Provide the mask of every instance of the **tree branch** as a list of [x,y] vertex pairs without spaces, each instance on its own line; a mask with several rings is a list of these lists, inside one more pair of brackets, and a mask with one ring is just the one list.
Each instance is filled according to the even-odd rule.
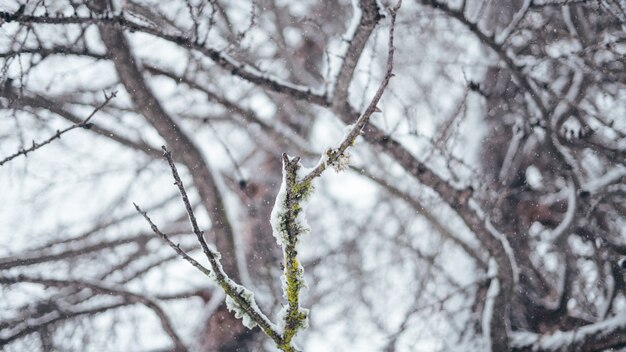
[[519,332],[513,334],[512,343],[512,350],[516,352],[546,352],[569,351],[602,351],[618,347],[623,347],[626,343],[626,315],[622,314],[609,319],[573,330],[567,331],[558,331],[548,335],[541,335],[529,332]]
[[[3,94],[9,98],[11,107],[19,108],[30,107],[34,109],[39,109],[46,110],[59,116],[75,124],[81,124],[81,119],[59,103],[53,101],[49,98],[40,95],[28,93],[24,91],[19,96],[14,92],[5,90]],[[142,142],[137,142],[122,136],[112,130],[96,125],[90,126],[90,131],[134,150],[139,151],[152,158],[160,158],[161,155],[156,148]]]
[[[239,268],[237,262],[234,235],[222,197],[216,181],[208,163],[196,145],[169,114],[164,109],[145,81],[136,63],[136,59],[132,54],[127,41],[122,31],[105,20],[99,27],[101,37],[107,49],[108,54],[112,57],[120,80],[124,85],[139,113],[143,114],[188,169],[201,197],[202,203],[210,218],[216,235],[216,244],[219,251],[225,255],[224,265],[227,272],[235,279],[239,279]],[[102,0],[98,3],[106,8],[108,2]],[[103,15],[105,19],[109,18]]]
[[98,293],[119,296],[130,302],[137,302],[142,304],[153,311],[158,317],[164,330],[171,338],[175,346],[174,350],[177,352],[183,352],[188,350],[176,332],[166,314],[156,302],[148,297],[127,291],[122,289],[86,281],[72,280],[62,280],[33,277],[22,275],[15,277],[0,277],[0,284],[9,285],[25,282],[39,284],[49,287],[73,287],[81,289],[86,288]]
[[276,328],[260,309],[254,299],[254,295],[231,279],[228,276],[224,270],[220,261],[221,254],[209,248],[197,223],[197,221],[185,189],[172,158],[171,154],[163,145],[164,155],[169,164],[175,181],[188,214],[193,231],[197,238],[201,246],[203,251],[209,262],[211,270],[207,269],[185,253],[176,245],[167,238],[148,217],[146,213],[141,210],[139,206],[135,205],[138,212],[142,214],[156,234],[167,242],[176,252],[206,275],[215,280],[228,296],[242,311],[238,313],[245,319],[250,319],[263,330],[264,333],[273,340],[279,346],[282,342],[282,337]]
[[303,183],[309,182],[313,179],[320,176],[325,169],[329,166],[333,166],[339,171],[344,167],[340,164],[350,157],[346,154],[346,150],[355,143],[357,137],[362,134],[363,129],[368,123],[373,113],[382,111],[377,106],[390,81],[393,76],[393,61],[395,49],[394,44],[394,40],[395,24],[397,12],[401,5],[402,1],[400,0],[395,7],[389,10],[391,21],[389,32],[388,48],[388,52],[385,75],[369,105],[363,113],[351,127],[349,131],[336,149],[330,149],[326,151],[318,165],[302,179]]
[[26,149],[22,149],[15,153],[1,160],[0,161],[0,166],[22,155],[26,157],[28,153],[32,152],[52,142],[56,139],[60,139],[62,135],[68,132],[77,128],[81,128],[90,129],[93,124],[88,122],[93,118],[97,112],[105,106],[112,98],[116,97],[117,92],[115,91],[108,95],[104,92],[105,101],[93,110],[93,111],[83,122],[77,123],[62,130],[58,130],[53,136],[41,142],[35,142],[33,139],[32,146]]
[[325,102],[324,95],[319,92],[315,92],[309,87],[294,84],[268,74],[250,65],[239,62],[229,55],[219,50],[211,48],[183,35],[164,33],[157,28],[136,23],[126,18],[123,14],[119,15],[104,14],[87,17],[66,17],[36,16],[14,13],[0,12],[0,18],[8,22],[16,22],[24,24],[73,24],[96,25],[109,28],[121,27],[133,32],[142,32],[174,43],[183,47],[190,48],[201,53],[232,74],[256,84],[281,93],[285,93],[300,99],[321,103]]
[[297,258],[297,245],[301,235],[309,231],[304,215],[304,205],[312,191],[312,181],[323,173],[329,166],[333,166],[337,171],[347,168],[347,149],[352,146],[373,113],[378,111],[377,106],[393,74],[394,34],[396,14],[401,5],[400,0],[395,7],[389,10],[391,21],[389,32],[389,43],[386,73],[384,78],[366,110],[356,122],[335,150],[329,149],[322,157],[317,166],[303,177],[299,177],[300,161],[299,156],[290,160],[287,155],[283,153],[283,181],[272,212],[272,227],[278,242],[282,245],[284,260],[284,279],[283,291],[289,305],[280,312],[284,323],[283,344],[279,346],[284,352],[296,351],[291,342],[299,330],[307,326],[308,311],[300,307],[299,298],[301,288],[305,285],[303,276],[304,270]]
[[347,44],[341,56],[343,59],[341,66],[334,81],[334,85],[328,94],[331,98],[331,106],[338,106],[347,102],[349,88],[353,78],[354,71],[371,34],[382,17],[380,8],[377,1],[367,0],[362,0],[357,3],[353,1],[353,16],[352,23],[343,39]]

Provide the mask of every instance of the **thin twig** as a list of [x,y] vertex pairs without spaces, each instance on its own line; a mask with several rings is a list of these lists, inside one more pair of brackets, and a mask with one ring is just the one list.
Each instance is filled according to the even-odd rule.
[[203,273],[208,276],[211,276],[211,271],[198,262],[186,253],[181,249],[179,244],[176,244],[170,240],[168,236],[159,230],[158,228],[149,217],[146,212],[141,209],[137,204],[133,203],[136,209],[145,219],[149,224],[154,233],[160,237],[177,253],[184,259]]
[[195,234],[201,246],[204,253],[209,261],[216,260],[215,253],[210,250],[204,238],[204,232],[199,229],[195,215],[182,181],[180,177],[170,152],[166,148],[165,146],[161,146],[164,152],[164,156],[167,160],[172,172],[175,183],[179,190],[192,226],[194,234]]
[[[122,307],[140,303],[136,301],[131,302],[127,301],[123,301],[101,306],[79,310],[65,310],[62,312],[58,312],[52,317],[38,323],[25,324],[28,320],[26,318],[19,323],[23,328],[10,335],[0,338],[0,346],[5,346],[14,341],[22,337],[41,331],[41,330],[53,325],[69,321],[78,317],[95,315]],[[17,323],[16,325],[12,327],[17,327]]]
[[52,279],[20,275],[16,277],[0,277],[0,284],[33,283],[40,284],[49,287],[73,287],[81,289],[86,288],[98,293],[122,297],[126,300],[132,302],[138,302],[144,305],[153,311],[158,317],[163,328],[170,337],[175,346],[174,351],[179,352],[188,351],[183,342],[174,329],[168,317],[160,306],[151,298],[116,287],[107,286],[97,283],[80,280],[64,280]]
[[60,139],[62,135],[72,130],[77,128],[81,128],[90,129],[92,125],[89,121],[90,121],[93,116],[107,104],[112,98],[116,97],[117,91],[115,91],[108,95],[104,94],[106,100],[92,111],[92,112],[83,122],[75,124],[62,130],[57,130],[55,134],[49,138],[42,142],[37,143],[33,139],[31,148],[26,149],[22,149],[0,161],[0,166],[1,166],[15,158],[21,155],[27,156],[27,154],[36,150],[50,143],[56,139]]
[[76,24],[121,27],[133,32],[142,32],[174,43],[201,53],[229,72],[251,82],[279,92],[288,94],[301,99],[314,102],[325,106],[326,102],[324,94],[309,87],[295,84],[281,79],[258,69],[254,66],[237,61],[231,56],[226,53],[211,47],[207,47],[184,35],[166,33],[157,27],[144,25],[134,22],[122,15],[107,15],[83,17],[77,16],[62,16],[58,17],[25,15],[21,13],[0,12],[0,19],[9,22],[17,22],[23,24]]
[[372,114],[380,111],[377,105],[386,89],[389,83],[390,79],[394,76],[393,71],[393,61],[395,49],[394,44],[394,40],[395,24],[397,12],[403,2],[401,0],[392,8],[388,10],[391,18],[391,23],[389,31],[388,52],[385,75],[380,85],[365,111],[357,120],[349,132],[345,137],[338,148],[334,150],[329,150],[323,158],[324,162],[320,162],[313,170],[302,179],[302,183],[308,182],[317,177],[319,177],[326,168],[339,160],[348,148],[353,145],[355,141],[369,121]]
[[333,164],[341,159],[348,148],[352,146],[373,113],[379,111],[377,105],[393,74],[393,58],[394,48],[393,44],[396,14],[401,4],[400,0],[395,7],[389,10],[391,21],[389,33],[389,44],[386,73],[376,93],[364,113],[358,119],[350,131],[337,149],[327,151],[315,168],[299,181],[297,177],[297,173],[300,166],[298,157],[291,159],[283,153],[283,172],[285,192],[284,199],[277,199],[277,206],[283,207],[284,213],[278,214],[277,218],[279,222],[274,229],[281,238],[284,260],[284,276],[285,280],[284,295],[287,299],[287,308],[283,318],[285,327],[283,335],[283,343],[277,347],[286,352],[296,351],[291,342],[298,331],[304,327],[308,318],[307,311],[301,308],[299,304],[299,295],[304,283],[302,267],[297,258],[297,246],[301,234],[306,231],[306,226],[299,223],[298,219],[300,212],[304,211],[302,204],[311,193],[311,180],[321,175],[328,166]]
[[225,151],[228,158],[232,163],[236,173],[239,177],[239,182],[245,182],[245,178],[239,164],[235,158],[229,147],[225,141],[221,138],[219,132],[208,119],[206,123],[213,133],[217,141],[221,144]]
[[167,238],[149,218],[146,213],[141,211],[140,207],[135,204],[137,211],[141,213],[148,222],[155,233],[166,241],[176,252],[202,272],[216,280],[219,285],[230,298],[262,329],[264,333],[278,344],[282,344],[282,337],[271,322],[258,307],[252,298],[243,297],[245,294],[240,286],[227,276],[220,261],[221,255],[216,251],[209,248],[199,227],[189,199],[170,152],[163,145],[164,156],[167,160],[172,172],[173,177],[182,197],[193,231],[201,245],[202,249],[210,264],[211,270],[204,267],[185,253],[176,245]]

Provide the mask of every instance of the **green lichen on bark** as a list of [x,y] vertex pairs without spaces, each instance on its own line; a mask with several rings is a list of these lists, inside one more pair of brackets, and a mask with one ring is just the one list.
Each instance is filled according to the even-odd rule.
[[288,303],[288,307],[285,317],[285,328],[283,338],[285,344],[290,344],[292,339],[298,331],[304,328],[308,325],[308,311],[299,306],[299,295],[301,288],[305,286],[303,277],[304,271],[295,256],[290,258],[291,263],[286,266],[286,295]]
[[282,342],[279,348],[284,351],[293,351],[292,340],[296,333],[308,325],[308,310],[300,307],[299,297],[301,289],[305,286],[303,269],[297,258],[297,246],[299,238],[308,230],[303,214],[303,203],[307,201],[313,189],[311,180],[297,180],[298,169],[300,168],[299,159],[295,158],[291,160],[284,154],[283,160],[285,191],[282,207],[282,212],[278,214],[278,231],[281,235],[284,260],[284,295],[287,300],[286,310],[282,316],[284,327]]
[[351,154],[347,151],[334,150],[329,148],[326,152],[326,157],[325,157],[327,165],[333,168],[337,174],[348,169],[350,162],[351,158]]
[[308,199],[311,194],[313,190],[312,181],[308,180],[309,181],[296,181],[291,187],[291,194],[294,200],[295,200],[299,203]]

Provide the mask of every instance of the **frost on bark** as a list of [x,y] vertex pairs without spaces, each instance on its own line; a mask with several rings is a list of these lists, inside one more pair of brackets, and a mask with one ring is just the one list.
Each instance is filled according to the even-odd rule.
[[626,305],[624,219],[625,143],[625,41],[626,5],[623,1],[483,0],[405,0],[394,26],[400,2],[368,0],[312,1],[233,1],[56,0],[0,3],[0,296],[0,350],[99,350],[106,340],[114,350],[164,351],[329,350],[544,351],[617,349],[626,344],[623,312]]

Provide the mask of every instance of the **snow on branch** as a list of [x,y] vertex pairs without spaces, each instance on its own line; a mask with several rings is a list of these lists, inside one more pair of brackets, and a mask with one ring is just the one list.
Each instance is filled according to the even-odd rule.
[[284,256],[283,293],[288,303],[279,314],[283,337],[283,345],[279,346],[283,351],[292,351],[291,341],[298,331],[305,328],[308,324],[308,311],[299,305],[299,297],[301,289],[306,286],[303,275],[304,270],[297,258],[297,245],[301,236],[310,230],[305,217],[305,211],[306,203],[313,189],[312,181],[323,173],[330,166],[339,171],[347,169],[349,160],[348,148],[353,145],[374,112],[380,111],[377,106],[393,74],[394,34],[396,14],[401,5],[400,0],[395,7],[389,10],[391,21],[389,32],[389,44],[386,73],[377,91],[366,110],[349,129],[337,149],[329,149],[323,154],[319,163],[310,171],[303,169],[299,157],[291,158],[283,153],[283,180],[270,217],[274,235],[282,247]]
[[320,161],[309,174],[304,177],[303,181],[309,181],[318,176],[329,166],[333,167],[338,171],[346,169],[347,165],[342,165],[349,161],[349,154],[346,154],[346,150],[355,143],[356,139],[361,133],[363,129],[368,123],[373,113],[382,111],[377,106],[393,75],[393,59],[395,50],[394,43],[394,37],[396,16],[397,12],[400,7],[402,2],[400,0],[394,8],[389,9],[389,13],[391,18],[391,23],[389,31],[388,54],[386,65],[386,73],[375,94],[367,108],[354,124],[350,126],[340,145],[335,149],[328,149],[322,157]]
[[499,279],[496,276],[498,271],[496,262],[492,259],[489,264],[488,276],[492,277],[487,293],[482,316],[482,330],[488,352],[493,350],[492,337],[492,328],[494,312],[497,308],[497,304],[496,300],[501,291]]
[[622,314],[597,323],[591,324],[569,331],[557,331],[549,335],[542,335],[529,332],[517,332],[513,334],[511,341],[511,346],[513,351],[551,352],[560,351],[599,351],[615,347],[622,346],[626,341],[626,314]]
[[234,312],[236,317],[242,319],[244,325],[249,328],[259,326],[263,332],[273,340],[278,348],[286,352],[298,351],[291,341],[297,333],[308,326],[308,310],[300,306],[300,293],[302,288],[306,286],[303,275],[305,271],[297,258],[297,244],[302,235],[309,231],[305,216],[306,203],[313,189],[312,181],[319,176],[330,166],[339,171],[347,168],[348,156],[347,149],[352,146],[373,113],[380,111],[377,106],[393,74],[394,35],[396,14],[401,5],[401,0],[390,10],[391,22],[389,33],[389,47],[385,76],[366,110],[350,128],[336,149],[328,149],[321,158],[320,162],[311,170],[307,170],[302,167],[299,157],[291,158],[283,153],[283,180],[270,217],[274,236],[282,247],[284,259],[283,287],[283,294],[288,303],[279,314],[280,321],[277,326],[269,320],[259,308],[254,298],[254,294],[228,277],[220,262],[221,256],[217,251],[209,247],[204,238],[204,234],[199,227],[189,199],[170,152],[163,146],[164,155],[171,169],[175,184],[179,190],[194,232],[210,265],[210,269],[203,266],[187,254],[169,239],[167,235],[161,232],[148,216],[139,206],[135,205],[136,209],[148,222],[155,233],[170,245],[180,256],[202,272],[216,281],[226,294],[226,302],[228,309]]
[[604,174],[588,182],[582,187],[582,191],[591,194],[596,194],[603,191],[610,185],[618,183],[626,176],[626,166],[620,165],[610,170]]
[[202,249],[210,264],[211,271],[201,265],[169,240],[137,205],[135,205],[137,210],[149,223],[152,229],[157,235],[163,239],[182,257],[218,283],[227,296],[227,306],[232,310],[234,310],[237,317],[242,318],[245,325],[250,328],[258,325],[264,333],[278,344],[282,343],[282,339],[275,326],[260,309],[256,303],[253,294],[249,291],[229,278],[223,268],[220,260],[221,256],[217,251],[209,247],[204,238],[204,232],[200,230],[192,207],[183,183],[179,175],[171,154],[163,145],[164,156],[167,160],[171,169],[175,184],[178,188],[185,206],[193,231],[201,245]]
[[555,229],[551,232],[549,240],[553,243],[556,244],[567,238],[568,230],[573,226],[576,212],[578,207],[577,202],[577,195],[576,186],[573,178],[569,178],[567,186],[567,209],[565,215],[563,219]]
[[291,159],[283,153],[283,179],[271,216],[271,221],[273,232],[282,248],[284,260],[283,264],[284,272],[281,278],[283,285],[283,294],[287,301],[287,306],[283,308],[279,314],[280,326],[283,336],[283,344],[279,347],[285,351],[293,351],[292,340],[298,331],[308,326],[308,310],[301,307],[299,303],[300,290],[306,286],[303,275],[305,271],[297,258],[297,245],[301,236],[309,231],[305,216],[305,205],[312,191],[311,181],[305,182],[297,179],[301,166],[299,157]]
[[506,41],[514,30],[516,30],[519,23],[524,18],[528,11],[533,0],[524,0],[524,2],[519,10],[515,14],[513,18],[506,28],[496,35],[494,40],[496,44],[501,45]]
[[324,105],[325,101],[323,92],[318,91],[306,86],[295,84],[274,76],[251,65],[240,62],[226,53],[217,49],[206,46],[205,44],[185,35],[168,33],[156,27],[138,23],[127,18],[124,13],[116,14],[107,13],[101,14],[92,14],[88,17],[75,16],[69,17],[60,16],[54,17],[47,15],[42,16],[26,15],[23,10],[12,13],[0,11],[0,20],[25,24],[74,24],[108,26],[114,27],[118,26],[133,32],[142,32],[191,49],[201,53],[221,67],[235,75],[253,83],[281,93],[286,93],[294,97],[315,102]]

